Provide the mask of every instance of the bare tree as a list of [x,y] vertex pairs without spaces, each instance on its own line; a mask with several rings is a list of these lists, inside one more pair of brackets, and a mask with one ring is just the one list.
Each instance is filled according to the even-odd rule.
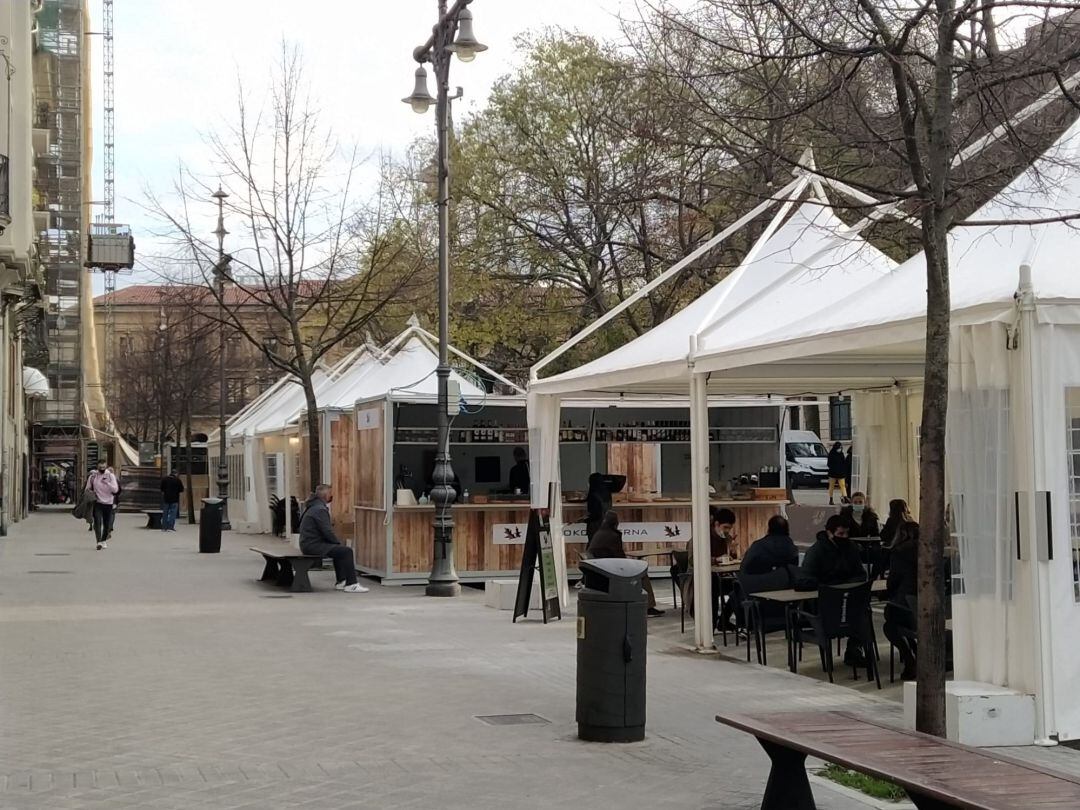
[[[1032,161],[1072,112],[1070,92],[1061,93],[1067,101],[1019,124],[1012,114],[1055,84],[1060,86],[1080,53],[1080,38],[1070,15],[1079,7],[1066,3],[935,0],[910,4],[857,0],[706,0],[685,14],[657,6],[643,27],[655,52],[666,55],[684,98],[689,95],[700,109],[689,125],[716,138],[717,147],[742,160],[761,154],[792,169],[800,150],[813,144],[819,171],[886,202],[915,219],[920,227],[909,239],[926,255],[927,307],[920,471],[919,635],[917,724],[920,730],[944,736],[945,629],[943,560],[946,541],[945,443],[950,329],[949,260],[946,237],[950,228]],[[1071,12],[1055,21],[1041,18],[1048,9]],[[788,133],[780,142],[771,137],[779,124]],[[987,133],[1000,137],[985,149]]]
[[[222,188],[229,194],[226,206],[226,224],[243,223],[225,267],[218,267],[216,247],[192,222],[192,208],[205,205],[215,185],[184,169],[176,186],[180,203],[176,211],[154,198],[150,207],[167,222],[184,255],[221,310],[220,319],[230,331],[255,347],[273,367],[290,376],[304,389],[308,418],[310,481],[320,480],[321,453],[315,384],[317,368],[361,335],[386,310],[414,294],[413,284],[427,257],[427,246],[409,243],[421,230],[395,227],[402,214],[397,191],[385,176],[379,176],[377,192],[367,202],[359,204],[355,187],[361,163],[355,150],[343,152],[320,121],[316,103],[307,92],[299,50],[283,44],[265,110],[252,110],[244,87],[239,89],[236,121],[229,131],[211,136]],[[217,271],[227,274],[224,295],[214,286]]]

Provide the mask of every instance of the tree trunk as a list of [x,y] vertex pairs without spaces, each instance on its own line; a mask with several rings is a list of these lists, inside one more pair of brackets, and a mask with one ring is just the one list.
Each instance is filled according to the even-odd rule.
[[[321,448],[321,437],[319,427],[319,416],[317,402],[311,377],[307,376],[303,382],[307,409],[306,418],[308,433],[308,450],[309,482],[312,490],[321,483],[330,483],[322,481]],[[310,493],[304,493],[305,497]]]
[[920,545],[918,559],[918,605],[917,628],[918,637],[916,726],[919,731],[945,737],[945,673],[946,669],[944,559],[946,539],[945,445],[949,379],[950,305],[946,235],[945,228],[938,223],[926,241],[927,281],[927,311],[923,406],[920,440]]

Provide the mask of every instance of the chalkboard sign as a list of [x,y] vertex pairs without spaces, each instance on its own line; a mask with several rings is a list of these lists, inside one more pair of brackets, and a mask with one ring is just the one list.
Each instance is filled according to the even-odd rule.
[[552,540],[547,509],[531,509],[524,546],[513,618],[514,623],[518,617],[527,615],[532,589],[534,573],[539,570],[542,616],[545,624],[551,619],[561,619],[554,545]]

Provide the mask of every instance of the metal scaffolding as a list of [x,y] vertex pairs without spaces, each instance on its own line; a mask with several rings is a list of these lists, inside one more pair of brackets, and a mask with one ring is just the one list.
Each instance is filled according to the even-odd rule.
[[84,329],[92,328],[92,322],[84,324],[85,292],[83,260],[84,224],[86,220],[84,186],[87,123],[84,119],[84,0],[45,0],[38,16],[38,39],[34,65],[37,126],[51,131],[50,151],[38,157],[35,188],[42,229],[40,243],[46,278],[46,292],[49,304],[47,319],[49,399],[39,404],[34,432],[34,453],[36,460],[62,456],[72,458],[78,465],[85,463],[82,426],[85,422],[83,350]]

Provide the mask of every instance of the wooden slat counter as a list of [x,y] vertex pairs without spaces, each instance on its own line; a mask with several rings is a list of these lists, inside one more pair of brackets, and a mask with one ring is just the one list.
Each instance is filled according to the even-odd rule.
[[[433,505],[394,506],[389,513],[377,508],[356,508],[354,545],[358,567],[364,572],[398,584],[416,584],[426,582],[431,567]],[[499,577],[516,577],[519,571],[525,527],[529,517],[528,503],[459,503],[453,506],[455,565],[462,582],[477,582]],[[735,513],[740,557],[750,542],[764,535],[767,521],[786,501],[718,501],[711,501],[711,506],[731,508]],[[688,524],[691,518],[689,501],[653,501],[612,505],[623,524]],[[563,525],[579,534],[581,541],[567,540],[568,567],[576,573],[577,552],[584,549],[584,503],[563,503]],[[666,542],[637,542],[623,537],[627,550],[650,551],[686,548],[689,531],[682,537]],[[667,572],[667,561],[660,556],[653,569],[654,573]],[[519,529],[521,537],[511,542],[496,542],[496,538],[505,539]]]

